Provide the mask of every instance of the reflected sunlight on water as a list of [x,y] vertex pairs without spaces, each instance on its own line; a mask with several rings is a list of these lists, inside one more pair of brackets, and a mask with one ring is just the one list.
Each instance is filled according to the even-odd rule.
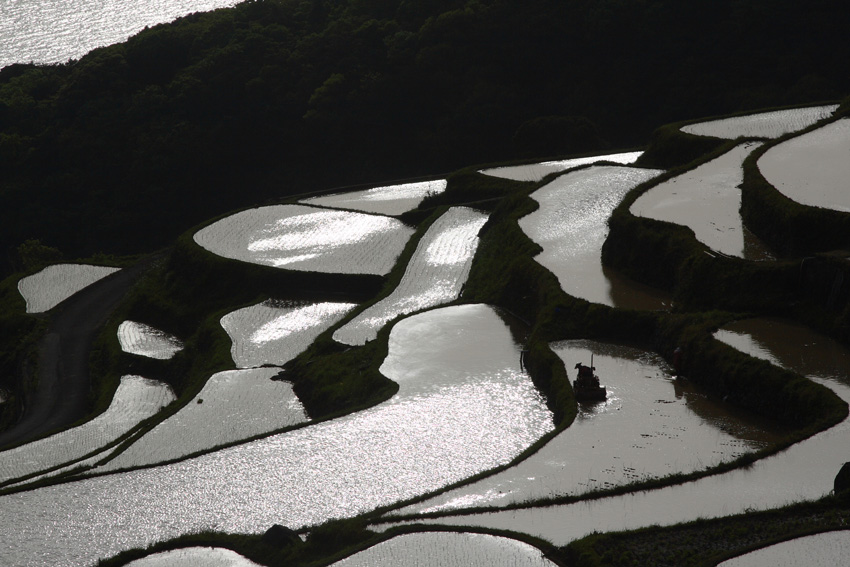
[[302,200],[300,203],[355,210],[393,216],[415,209],[426,196],[435,195],[445,191],[447,184],[446,179],[436,180],[372,188],[367,190],[350,192],[321,196]]
[[464,207],[451,208],[434,222],[420,241],[397,288],[387,297],[368,308],[332,335],[335,341],[351,345],[361,345],[376,338],[377,334],[386,323],[398,316],[449,302],[458,298],[468,275],[474,255],[478,246],[478,233],[489,215]]
[[76,264],[55,264],[47,267],[35,274],[22,278],[18,283],[18,290],[27,302],[27,313],[41,313],[49,310],[72,295],[95,282],[119,270],[119,268]]
[[[533,193],[531,197],[540,203],[539,209],[520,219],[519,224],[523,231],[544,250],[534,259],[556,275],[563,290],[570,295],[593,302],[616,307],[650,309],[669,308],[670,300],[667,294],[624,279],[610,280],[603,269],[601,251],[608,233],[608,218],[629,190],[661,173],[657,170],[610,166],[596,166],[564,174]],[[611,290],[615,284],[619,289]]]
[[278,205],[245,210],[220,220],[198,231],[194,237],[195,242],[209,251],[224,257],[260,264],[295,270],[337,273],[387,274],[414,230],[397,220],[383,216],[352,212],[328,210],[300,205]]
[[828,105],[767,112],[690,124],[681,128],[682,132],[703,136],[709,136],[733,140],[739,137],[760,137],[772,139],[777,138],[787,133],[801,130],[829,116],[837,109],[839,105]]
[[117,333],[118,338],[122,351],[132,354],[162,360],[170,359],[178,352],[183,349],[183,343],[175,337],[151,326],[141,323],[127,320],[120,324]]
[[642,151],[594,156],[555,161],[547,161],[534,164],[500,167],[483,170],[479,171],[487,175],[519,181],[539,181],[549,174],[554,173],[589,164],[605,161],[626,165],[634,163],[643,153]]
[[401,385],[396,397],[368,410],[169,465],[107,476],[0,497],[0,510],[17,521],[0,523],[0,562],[17,565],[87,564],[125,549],[203,529],[258,533],[277,522],[295,528],[355,514],[427,492],[507,462],[552,428],[552,415],[529,378],[519,367],[519,350],[505,324],[491,308],[476,304],[433,310],[398,322],[390,334],[389,351],[381,371]]
[[233,342],[231,354],[235,364],[240,368],[256,367],[266,364],[283,365],[306,349],[317,336],[337,322],[357,305],[349,303],[317,303],[291,302],[271,300],[235,311],[222,317],[221,324]]

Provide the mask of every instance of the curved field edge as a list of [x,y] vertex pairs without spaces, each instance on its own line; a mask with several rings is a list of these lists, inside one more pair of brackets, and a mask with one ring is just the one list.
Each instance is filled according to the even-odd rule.
[[742,186],[741,214],[748,226],[761,238],[776,250],[787,256],[798,257],[834,250],[850,250],[850,213],[801,204],[785,196],[765,179],[757,165],[758,160],[768,150],[789,140],[806,134],[850,115],[850,109],[836,112],[832,119],[811,126],[803,130],[785,135],[755,150],[744,162],[744,180]]
[[636,565],[651,565],[661,567],[712,567],[723,561],[754,550],[799,537],[836,530],[846,529],[850,518],[850,498],[847,493],[836,496],[828,496],[817,501],[800,503],[766,511],[753,512],[709,520],[703,519],[667,527],[648,527],[633,531],[593,534],[575,541],[560,549],[569,564],[585,567],[622,567]]
[[192,534],[164,542],[159,542],[148,547],[125,551],[111,558],[99,561],[97,567],[118,567],[151,554],[197,546],[222,547],[236,552],[250,560],[267,567],[321,567],[330,565],[401,535],[424,532],[485,534],[513,539],[535,547],[548,559],[558,565],[567,565],[560,550],[544,540],[523,534],[503,530],[473,529],[438,526],[399,527],[380,533],[369,531],[363,520],[356,519],[332,520],[310,529],[298,532],[305,537],[305,541],[278,547],[264,541],[262,535],[240,535],[211,532]]

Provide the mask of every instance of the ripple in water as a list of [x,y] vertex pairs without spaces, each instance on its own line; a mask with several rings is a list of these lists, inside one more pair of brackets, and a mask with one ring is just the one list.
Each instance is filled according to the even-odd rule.
[[389,353],[380,371],[401,385],[395,398],[358,413],[170,465],[107,476],[0,497],[0,511],[16,521],[0,523],[0,563],[23,566],[87,564],[129,548],[203,529],[258,534],[277,522],[294,528],[321,523],[329,518],[350,516],[430,491],[507,462],[553,428],[552,415],[519,364],[519,350],[505,324],[491,308],[479,304],[433,310],[398,322],[390,334]]
[[194,237],[196,243],[213,253],[228,258],[293,270],[332,273],[385,274],[389,272],[414,230],[390,217],[353,212],[329,210],[299,205],[278,205],[242,211],[218,221],[198,231]]

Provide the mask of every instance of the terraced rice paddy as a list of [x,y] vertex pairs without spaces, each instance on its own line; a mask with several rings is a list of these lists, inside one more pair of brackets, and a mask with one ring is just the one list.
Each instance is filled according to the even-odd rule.
[[119,327],[117,333],[122,351],[132,354],[162,360],[170,359],[178,352],[183,349],[183,343],[175,337],[160,330],[145,324],[133,321],[123,321]]
[[526,543],[507,538],[484,534],[448,532],[428,532],[399,535],[331,565],[335,567],[375,567],[379,566],[414,567],[555,567],[555,563],[545,558],[540,550]]
[[682,131],[690,134],[728,139],[735,139],[741,137],[756,137],[774,139],[788,133],[802,130],[829,116],[837,109],[839,105],[827,105],[766,112],[714,120],[687,125],[681,128]]
[[299,202],[306,204],[322,206],[395,216],[416,208],[426,196],[439,194],[445,191],[447,184],[445,179],[378,187],[360,191],[356,191],[309,198]]
[[608,233],[607,221],[611,213],[629,190],[661,173],[661,171],[617,166],[594,166],[582,170],[566,173],[533,193],[531,197],[540,203],[540,209],[518,220],[520,227],[531,239],[544,249],[534,259],[556,275],[563,290],[572,296],[605,305],[630,308],[661,309],[670,304],[670,299],[666,294],[634,283],[608,277],[602,265],[601,250]]
[[315,340],[317,336],[337,322],[357,305],[349,303],[311,303],[268,300],[262,303],[235,311],[224,316],[221,320],[221,324],[233,342],[231,353],[234,362],[238,368],[248,368],[266,365],[283,365],[303,351]]
[[611,162],[624,165],[633,164],[644,152],[638,151],[603,155],[554,161],[547,161],[534,164],[500,167],[481,170],[480,172],[487,175],[518,181],[540,181],[547,175],[564,171],[581,166],[602,162]]
[[850,176],[850,119],[844,118],[771,147],[758,159],[758,167],[765,179],[785,196],[801,204],[847,212],[850,211],[850,193],[847,181]]
[[72,295],[99,280],[119,270],[118,268],[78,264],[55,264],[47,267],[35,274],[22,278],[18,284],[18,290],[27,302],[26,313],[41,313],[51,309]]
[[88,422],[52,436],[5,451],[0,452],[0,484],[62,465],[80,459],[114,441],[173,401],[175,397],[170,387],[162,383],[136,376],[123,376],[109,407],[105,412]]
[[383,216],[352,212],[321,209],[300,205],[279,205],[246,210],[220,220],[198,231],[194,237],[195,242],[209,251],[227,258],[292,270],[334,273],[348,273],[384,275],[389,272],[414,230],[397,220]]
[[[713,518],[759,510],[781,507],[792,502],[817,499],[832,491],[834,478],[850,451],[850,423],[846,420],[837,425],[770,457],[759,460],[749,467],[665,488],[567,505],[536,507],[422,520],[416,523],[451,525],[513,530],[538,536],[559,546],[592,533],[635,529],[651,525],[669,525],[704,518]],[[845,401],[850,401],[850,351],[830,339],[799,325],[773,320],[758,319],[738,322],[723,329],[715,336],[746,353],[776,361],[831,389]]]
[[[368,410],[169,465],[88,479],[0,497],[0,507],[17,521],[0,523],[0,541],[6,542],[1,558],[14,565],[88,564],[121,551],[201,529],[257,533],[278,522],[294,528],[318,524],[329,518],[350,516],[434,490],[509,461],[553,427],[552,416],[526,374],[519,369],[519,350],[506,326],[491,308],[477,304],[437,309],[405,319],[395,325],[389,337],[389,353],[380,371],[400,384],[396,397]],[[112,533],[120,524],[122,538],[103,538],[103,533]],[[183,434],[174,431],[166,438],[173,443]],[[214,421],[225,422],[218,409]],[[199,428],[213,426],[208,418]]]
[[434,222],[420,241],[397,288],[387,297],[367,309],[334,333],[333,338],[339,342],[351,345],[361,345],[376,338],[377,334],[384,325],[398,316],[440,305],[457,299],[469,273],[473,257],[478,246],[478,233],[488,218],[486,214],[464,207],[456,207],[449,210]]
[[225,444],[242,440],[305,422],[308,417],[289,383],[270,379],[281,371],[277,367],[218,372],[212,376],[198,395],[176,414],[161,423],[112,460],[97,468],[96,473],[148,465],[169,461]]
[[720,563],[717,567],[797,567],[803,565],[814,567],[832,567],[845,565],[850,554],[850,531],[845,530],[823,533],[794,539],[760,549]]
[[202,567],[260,567],[259,565],[228,549],[220,548],[196,547],[190,547],[181,549],[153,554],[141,559],[129,562],[125,567],[175,567],[179,566]]
[[652,187],[632,204],[630,211],[635,215],[674,223],[690,228],[698,240],[716,252],[750,260],[772,259],[771,254],[743,225],[740,215],[741,192],[738,187],[743,180],[743,161],[760,143],[744,143],[715,159],[703,164],[688,172]]
[[743,420],[722,403],[708,398],[683,381],[674,380],[666,364],[658,355],[628,347],[582,340],[557,343],[552,348],[571,370],[577,362],[590,363],[592,354],[597,372],[609,392],[606,402],[580,404],[579,414],[573,424],[524,461],[500,473],[392,513],[420,513],[481,506],[501,506],[566,495],[572,496],[679,473],[688,473],[731,460],[747,452],[757,450],[778,439],[778,433],[753,421]]

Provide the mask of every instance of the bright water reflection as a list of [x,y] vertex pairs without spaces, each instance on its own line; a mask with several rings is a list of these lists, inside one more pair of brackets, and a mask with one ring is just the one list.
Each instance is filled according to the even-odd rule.
[[221,324],[233,342],[231,354],[237,367],[244,368],[261,366],[265,364],[282,365],[292,359],[307,348],[317,336],[337,322],[357,305],[349,303],[306,303],[268,300],[262,303],[235,311],[224,316],[221,320]]
[[545,558],[541,550],[526,543],[508,538],[485,534],[446,532],[425,532],[400,535],[332,564],[332,567],[459,567],[555,567],[554,563]]
[[132,354],[162,360],[170,359],[178,352],[183,349],[183,343],[175,337],[160,330],[145,324],[129,320],[120,323],[117,334],[122,351]]
[[479,304],[433,310],[398,322],[390,333],[389,352],[381,371],[401,385],[395,398],[365,411],[166,466],[112,475],[0,497],[0,513],[16,521],[0,523],[0,564],[22,566],[85,565],[120,551],[200,529],[260,533],[276,522],[295,528],[358,513],[434,490],[513,459],[525,448],[553,428],[552,416],[528,376],[519,369],[519,350],[506,326],[492,309]]
[[726,139],[735,139],[739,137],[757,137],[774,139],[791,132],[802,130],[829,116],[837,109],[839,105],[828,105],[767,112],[715,120],[687,125],[680,129],[684,132],[697,135],[714,137]]
[[533,164],[499,167],[479,171],[487,175],[519,181],[540,181],[547,175],[590,164],[606,161],[626,165],[634,163],[644,153],[641,151],[603,155],[555,161],[549,161]]
[[564,174],[530,195],[541,204],[538,210],[520,219],[518,224],[526,234],[544,250],[534,259],[555,274],[563,290],[570,295],[593,302],[616,307],[643,309],[662,309],[670,306],[670,298],[662,292],[622,279],[611,281],[602,266],[601,250],[608,233],[608,220],[612,212],[629,190],[661,173],[661,171],[615,166],[595,166],[589,168]]
[[436,180],[372,188],[367,190],[342,193],[310,198],[300,202],[312,205],[320,205],[335,208],[349,209],[392,216],[401,214],[417,207],[426,196],[435,195],[445,191],[447,184],[446,179]]
[[73,58],[78,58],[94,48],[119,42],[149,26],[170,21],[178,17],[195,12],[206,11],[236,4],[236,0],[143,0],[136,2],[128,2],[120,0],[5,0],[0,3],[0,36],[3,40],[3,48],[0,52],[0,68],[13,63],[61,63]]
[[683,225],[693,230],[697,239],[713,250],[728,255],[754,260],[770,259],[771,255],[743,225],[740,215],[741,191],[739,187],[743,180],[742,162],[761,143],[745,143],[737,146],[725,154],[688,172],[653,187],[636,200],[631,207],[632,214]]
[[172,389],[163,383],[136,376],[123,376],[109,407],[105,412],[84,424],[49,437],[0,453],[0,484],[10,480],[42,471],[80,458],[114,441],[145,419],[154,415],[175,399]]
[[847,565],[850,554],[850,531],[843,530],[824,533],[790,540],[745,554],[718,564],[718,567],[798,567],[804,565],[808,567],[837,567]]
[[368,308],[332,335],[336,341],[351,345],[361,345],[376,338],[377,334],[385,324],[398,316],[449,302],[458,298],[462,287],[465,283],[479,242],[478,233],[488,218],[486,214],[464,207],[456,207],[450,209],[434,222],[420,241],[397,288],[387,297]]
[[204,547],[190,547],[150,555],[128,563],[125,567],[261,567],[260,565],[229,549]]
[[398,510],[401,514],[427,512],[476,506],[499,506],[555,496],[583,494],[595,489],[603,489],[678,473],[688,473],[731,460],[748,451],[759,449],[778,439],[777,432],[768,430],[758,424],[733,415],[728,406],[711,400],[685,383],[673,379],[665,362],[656,354],[629,347],[581,340],[556,343],[553,348],[569,370],[579,361],[590,365],[591,355],[600,378],[609,391],[606,402],[579,404],[579,414],[573,424],[524,461],[502,472],[420,503]]
[[414,230],[395,219],[378,215],[321,209],[300,205],[276,205],[242,211],[213,223],[197,232],[193,238],[202,247],[218,255],[243,261],[295,270],[337,273],[387,274]]
[[[518,510],[440,518],[421,521],[429,523],[510,529],[539,536],[561,546],[595,531],[603,532],[633,529],[655,524],[668,525],[704,518],[712,518],[783,506],[793,502],[820,498],[832,490],[834,478],[850,453],[850,423],[846,421],[770,457],[758,461],[749,467],[666,488],[562,506],[531,507]],[[734,331],[717,334],[718,338],[750,354],[768,356],[799,372],[805,371],[809,378],[830,388],[845,401],[850,401],[850,352],[830,339],[798,325],[772,320],[750,320],[734,324]],[[800,359],[797,355],[808,350],[805,345],[813,345],[817,354]]]
[[74,264],[55,264],[47,267],[35,274],[22,278],[18,283],[18,290],[27,302],[27,313],[39,313],[47,311],[77,292],[112,273],[116,272],[120,268]]
[[767,181],[783,194],[798,203],[842,211],[850,211],[850,193],[847,182],[850,177],[850,118],[844,118],[770,148],[758,159],[758,167]]
[[277,368],[258,368],[245,370],[224,371],[215,374],[209,379],[200,393],[178,412],[158,425],[109,462],[95,469],[96,473],[164,462],[223,445],[305,422],[308,418],[290,383],[270,379],[281,371]]

